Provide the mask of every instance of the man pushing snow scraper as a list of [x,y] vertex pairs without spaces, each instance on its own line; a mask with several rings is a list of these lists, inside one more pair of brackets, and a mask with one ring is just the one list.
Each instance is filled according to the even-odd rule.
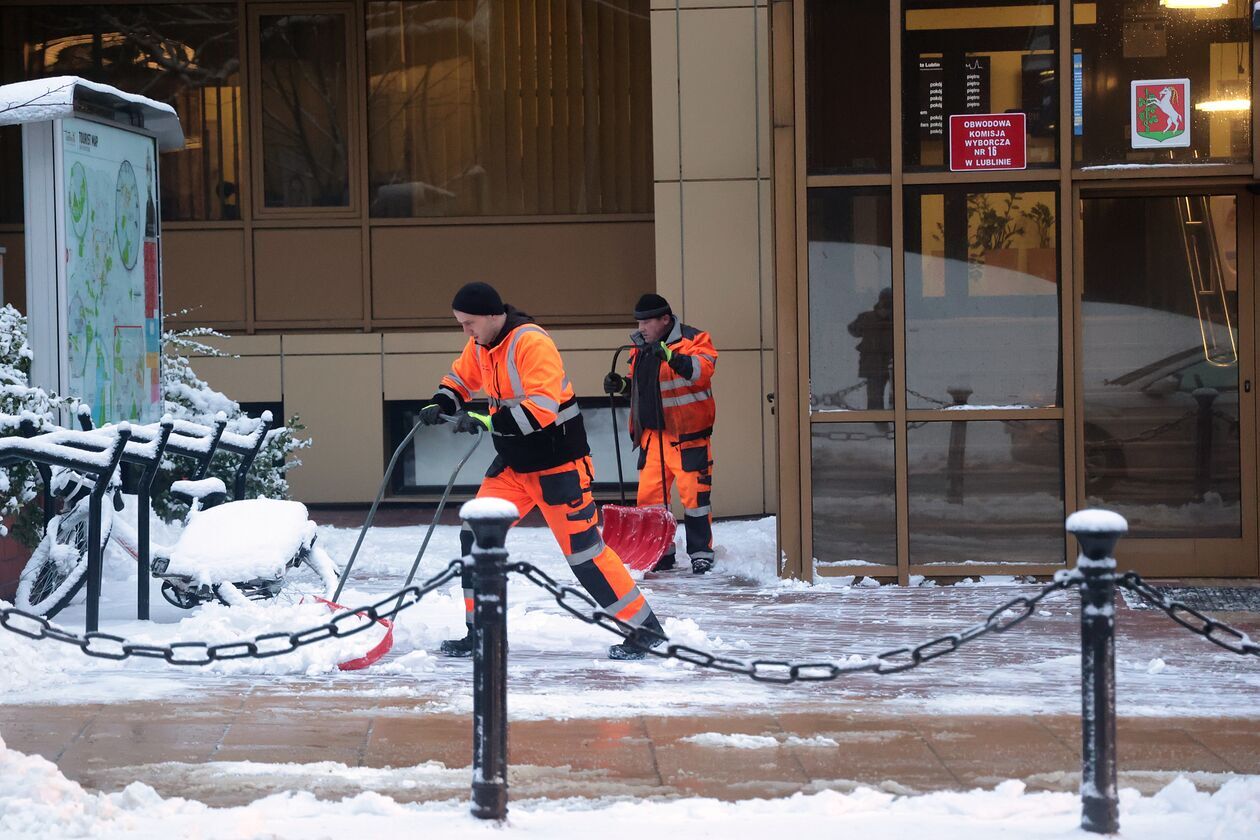
[[[503,302],[497,291],[486,283],[469,283],[458,290],[451,304],[454,316],[469,339],[432,399],[419,413],[419,421],[427,425],[441,424],[443,415],[456,415],[455,430],[473,433],[490,432],[497,453],[477,493],[477,498],[499,498],[513,503],[521,517],[538,506],[580,584],[607,612],[632,625],[660,634],[647,637],[642,644],[658,646],[664,634],[660,623],[617,554],[603,542],[591,489],[593,470],[583,420],[559,352],[549,334],[527,314]],[[448,656],[469,657],[473,651],[471,567],[465,566],[463,581],[467,634],[463,638],[442,642],[441,651]],[[647,654],[629,642],[610,646],[610,659],[641,659]],[[479,390],[488,395],[489,413],[484,415],[466,410],[466,405]],[[461,553],[468,559],[474,540],[467,524],[461,532]]]

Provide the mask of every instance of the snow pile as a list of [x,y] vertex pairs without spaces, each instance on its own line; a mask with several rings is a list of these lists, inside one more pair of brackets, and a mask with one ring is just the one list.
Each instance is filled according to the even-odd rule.
[[690,743],[698,746],[714,748],[757,749],[778,748],[779,740],[773,736],[765,735],[752,735],[739,733],[733,734],[725,734],[713,732],[706,732],[682,738],[680,742]]
[[[135,622],[120,634],[135,642],[160,645],[182,640],[204,641],[210,644],[249,640],[264,633],[303,630],[327,623],[334,615],[327,606],[311,600],[304,603],[262,602],[248,601],[232,606],[215,603],[205,604],[177,624],[169,625]],[[303,646],[289,654],[259,659],[246,658],[215,662],[200,668],[204,671],[227,674],[283,674],[311,676],[338,672],[338,663],[362,656],[383,637],[386,630],[378,625],[348,637],[331,639]],[[287,646],[287,639],[274,639],[259,645],[262,650]],[[163,663],[155,663],[157,668],[170,668]],[[193,649],[186,655],[195,656],[198,649]],[[351,623],[343,629],[358,625]]]
[[[785,832],[815,832],[824,824],[829,835],[890,839],[914,833],[940,840],[979,840],[1014,837],[1090,838],[1078,828],[1079,798],[1067,793],[1028,793],[1021,781],[1006,781],[990,791],[951,792],[902,797],[862,787],[850,793],[827,791],[773,800],[730,802],[693,798],[668,801],[636,800],[540,800],[512,803],[506,827],[472,819],[464,798],[435,804],[402,804],[370,790],[337,802],[322,801],[306,791],[273,795],[236,808],[213,808],[183,798],[164,799],[148,786],[135,781],[117,794],[91,793],[64,777],[50,761],[7,749],[0,739],[0,837],[166,838],[173,836],[306,838],[336,836],[420,836],[436,838],[523,836],[565,840],[572,838],[640,838],[645,831],[668,832],[674,836],[753,840]],[[1260,837],[1260,777],[1241,777],[1228,781],[1214,795],[1198,791],[1190,781],[1180,777],[1151,798],[1130,790],[1121,791],[1121,836],[1149,840],[1185,840],[1226,837],[1236,840]],[[324,763],[310,766],[320,773],[362,777],[366,787],[383,771]],[[301,766],[245,764],[222,766],[224,774],[281,772]],[[454,773],[431,762],[417,769],[421,778]]]
[[[0,697],[7,695],[18,696],[37,689],[44,690],[53,689],[80,680],[82,675],[73,673],[82,670],[86,662],[93,662],[97,668],[115,670],[121,668],[121,663],[104,660],[88,660],[78,648],[49,641],[38,642],[0,628],[0,665],[3,669],[4,678],[0,685]],[[0,608],[11,608],[13,604],[0,600]],[[14,622],[23,627],[28,626],[16,618]]]
[[773,735],[725,734],[713,732],[706,732],[682,738],[680,742],[690,743],[698,746],[712,748],[757,749],[777,748],[781,745],[796,748],[820,748],[839,747],[838,742],[833,738],[825,736],[813,736],[806,738],[791,735],[782,741]]

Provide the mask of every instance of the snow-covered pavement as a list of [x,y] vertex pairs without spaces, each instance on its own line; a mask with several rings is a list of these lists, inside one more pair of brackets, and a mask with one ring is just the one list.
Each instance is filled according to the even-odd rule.
[[[655,659],[629,663],[608,661],[605,649],[617,639],[568,615],[543,591],[514,575],[509,584],[510,693],[512,718],[573,718],[631,714],[693,714],[709,710],[799,709],[857,712],[876,702],[882,712],[961,714],[1075,713],[1079,707],[1078,598],[1072,591],[1044,600],[1038,614],[1007,634],[983,638],[925,667],[887,678],[862,673],[833,682],[780,687]],[[673,639],[732,657],[834,661],[916,643],[968,627],[1017,594],[1033,594],[1039,586],[1001,578],[971,585],[899,587],[833,578],[814,586],[778,580],[774,573],[774,521],[768,519],[717,524],[718,570],[703,577],[682,571],[646,576],[640,583]],[[422,701],[435,712],[466,713],[471,709],[469,663],[430,654],[442,639],[463,634],[462,597],[457,580],[399,616],[392,655],[366,671],[338,673],[336,663],[362,653],[379,639],[378,629],[302,648],[293,655],[178,669],[146,659],[119,663],[85,658],[76,648],[0,633],[0,660],[10,663],[0,703],[86,703],[149,697],[178,699],[197,692],[235,692],[263,681],[279,692],[290,682],[308,694],[314,677],[321,692]],[[1252,717],[1260,693],[1260,667],[1192,636],[1155,611],[1130,609],[1118,604],[1118,705],[1122,715]],[[101,630],[148,643],[188,640],[224,641],[270,631],[299,629],[327,621],[327,611],[315,604],[208,605],[187,613],[165,603],[153,587],[154,622],[134,621],[135,571],[127,557],[115,551],[110,559]],[[369,534],[341,603],[352,605],[374,601],[399,586],[422,539],[423,527],[377,528]],[[512,558],[528,560],[563,582],[571,580],[567,566],[546,529],[516,528],[507,539]],[[458,553],[458,527],[441,525],[434,537],[417,579],[434,574]],[[340,564],[347,558],[358,532],[321,526],[318,540]],[[83,607],[77,604],[57,618],[68,628],[82,627]],[[1254,632],[1260,624],[1243,616],[1241,627]]]
[[[824,824],[842,836],[1075,837],[1079,803],[1073,795],[1074,737],[1068,725],[1079,710],[1078,606],[1075,592],[1053,595],[1026,623],[906,674],[780,687],[664,661],[610,662],[605,649],[615,639],[570,617],[527,581],[514,577],[509,585],[509,713],[514,722],[512,833],[545,837],[641,835],[645,826],[693,837],[740,838]],[[470,836],[483,829],[466,814],[470,663],[431,655],[439,641],[463,632],[462,595],[456,581],[399,616],[394,652],[367,671],[339,672],[336,664],[374,645],[378,631],[301,648],[295,655],[178,669],[152,660],[113,662],[86,658],[74,647],[0,632],[0,737],[54,757],[63,753],[36,730],[65,714],[66,773],[109,793],[82,788],[42,759],[0,747],[0,836],[207,837],[382,835]],[[647,576],[640,582],[673,639],[738,658],[837,660],[923,641],[980,622],[995,606],[1040,587],[1008,579],[949,586],[894,587],[834,579],[815,586],[779,581],[774,573],[774,521],[718,523],[718,570],[702,578],[683,572]],[[1187,634],[1158,613],[1117,605],[1119,714],[1157,734],[1175,720],[1247,733],[1260,699],[1260,667]],[[1198,766],[1177,755],[1190,741],[1154,745],[1149,762],[1126,750],[1121,732],[1121,781],[1139,787],[1122,798],[1123,837],[1260,837],[1260,779],[1231,773],[1252,765],[1208,745]],[[134,621],[135,573],[124,554],[113,553],[108,564],[101,630],[145,642],[222,641],[326,621],[324,607],[292,602],[178,611],[153,591],[154,622]],[[1048,773],[1011,782],[967,768],[967,732],[931,731],[908,722],[978,718],[1012,723],[1011,749],[1019,752],[1021,727],[1041,729]],[[371,531],[342,603],[368,603],[399,587],[424,534],[420,526]],[[636,751],[648,767],[637,775],[564,762],[538,746],[528,727],[577,727],[574,750],[609,731],[603,757]],[[364,751],[390,716],[399,733],[432,720],[458,749],[438,760],[419,758],[413,747],[382,758]],[[568,567],[545,529],[517,528],[508,538],[509,552],[568,582]],[[784,782],[716,800],[687,796],[689,778],[719,786],[740,767],[763,768],[757,779],[774,779],[782,765]],[[361,731],[330,762],[328,733],[304,715],[320,704]],[[433,575],[457,554],[458,528],[439,527],[418,576]],[[358,535],[352,529],[320,527],[319,542],[342,564]],[[939,783],[913,783],[914,770],[930,760],[961,792],[941,792]],[[908,743],[888,771],[837,774]],[[249,736],[290,728],[257,762],[249,758]],[[672,734],[629,732],[648,718],[689,722]],[[194,800],[226,785],[241,807],[211,808]],[[130,739],[167,738],[148,760]],[[58,617],[68,629],[82,627],[81,603]],[[109,721],[79,725],[95,709],[117,710]],[[744,729],[723,727],[722,720],[761,715]],[[257,714],[239,725],[227,719],[246,706]],[[1255,636],[1255,617],[1229,616]],[[555,799],[580,789],[586,800]],[[127,725],[150,708],[153,720]],[[1178,781],[1176,770],[1202,770]]]

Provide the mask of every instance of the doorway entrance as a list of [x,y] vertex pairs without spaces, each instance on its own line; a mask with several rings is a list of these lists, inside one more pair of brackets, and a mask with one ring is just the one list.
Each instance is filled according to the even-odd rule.
[[1150,575],[1256,575],[1255,490],[1252,282],[1252,197],[1244,191],[1227,190],[1178,193],[1085,193],[1080,200],[1078,252],[1081,279],[1077,288],[1077,471],[1080,496],[1087,505],[1116,510],[1128,519],[1131,533],[1122,544],[1126,566]]

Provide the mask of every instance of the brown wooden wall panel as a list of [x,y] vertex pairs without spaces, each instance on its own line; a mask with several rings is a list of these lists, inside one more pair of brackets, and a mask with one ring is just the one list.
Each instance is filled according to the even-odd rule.
[[167,230],[162,233],[163,281],[163,313],[174,313],[184,309],[190,310],[186,317],[169,319],[174,323],[217,323],[244,322],[246,318],[246,277],[244,251],[244,230]]
[[25,260],[24,235],[21,231],[14,233],[0,233],[0,247],[6,248],[6,252],[0,259],[3,259],[3,302],[12,305],[20,311],[25,312],[26,295],[25,284]]
[[359,228],[312,228],[308,229],[262,229],[254,232],[254,272],[256,319],[269,322],[360,319],[363,314],[361,236]]
[[639,294],[655,290],[655,248],[653,224],[648,222],[392,227],[376,228],[372,233],[373,315],[377,319],[450,317],[449,301],[462,283],[478,280],[495,285],[506,300],[540,318],[555,316],[623,316],[627,321]]

